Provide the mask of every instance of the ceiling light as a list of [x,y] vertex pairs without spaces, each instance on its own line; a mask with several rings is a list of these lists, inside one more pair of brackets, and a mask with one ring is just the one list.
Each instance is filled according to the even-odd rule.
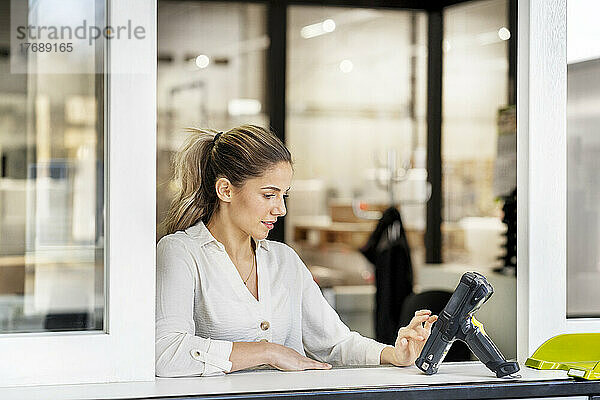
[[329,33],[334,31],[336,27],[336,26],[335,22],[331,19],[327,19],[322,22],[322,27],[324,32]]
[[498,30],[498,35],[501,40],[505,41],[509,39],[510,39],[511,35],[510,31],[505,27],[503,27]]
[[306,39],[316,37],[328,33],[335,31],[336,26],[335,22],[331,19],[327,19],[323,21],[318,23],[305,26],[301,29],[301,36]]
[[197,67],[202,69],[207,67],[209,65],[210,61],[208,56],[204,55],[200,55],[196,57],[195,62],[195,63]]
[[353,69],[353,64],[350,60],[346,59],[344,60],[342,60],[339,65],[340,70],[344,73],[348,73],[352,71]]

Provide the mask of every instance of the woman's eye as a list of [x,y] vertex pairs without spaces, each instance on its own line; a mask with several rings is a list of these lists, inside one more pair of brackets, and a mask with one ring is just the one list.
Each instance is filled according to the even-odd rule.
[[270,199],[274,197],[274,195],[272,194],[267,194],[263,196],[266,197],[264,198]]

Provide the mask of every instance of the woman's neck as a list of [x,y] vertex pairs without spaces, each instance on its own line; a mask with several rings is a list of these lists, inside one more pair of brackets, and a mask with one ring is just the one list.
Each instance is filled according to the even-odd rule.
[[230,219],[223,212],[219,212],[214,214],[206,226],[209,231],[215,239],[224,245],[227,252],[234,263],[239,260],[245,260],[250,259],[253,254],[253,245],[251,236],[242,231],[234,225]]

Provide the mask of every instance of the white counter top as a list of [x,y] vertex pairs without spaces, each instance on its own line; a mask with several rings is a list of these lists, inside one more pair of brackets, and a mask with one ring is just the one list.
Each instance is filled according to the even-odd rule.
[[0,388],[0,398],[4,400],[16,399],[121,399],[148,398],[166,396],[179,396],[268,392],[307,390],[369,388],[397,386],[420,386],[479,382],[504,383],[508,382],[562,380],[567,378],[565,371],[540,371],[524,367],[519,371],[522,377],[516,380],[498,379],[480,362],[462,362],[460,363],[443,363],[437,375],[429,376],[422,374],[415,366],[401,368],[386,366],[351,368],[337,368],[327,371],[312,370],[297,372],[283,372],[272,370],[241,371],[223,376],[183,378],[158,378],[153,382],[139,382],[75,385]]

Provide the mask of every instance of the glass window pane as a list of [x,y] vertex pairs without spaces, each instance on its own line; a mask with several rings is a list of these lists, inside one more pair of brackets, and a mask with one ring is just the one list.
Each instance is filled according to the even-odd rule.
[[[295,160],[295,172],[290,194],[286,219],[286,242],[294,246],[346,324],[353,330],[370,337],[376,337],[373,328],[375,290],[373,265],[358,251],[367,241],[383,211],[394,205],[399,206],[414,262],[421,263],[424,254],[423,235],[425,227],[426,175],[425,165],[426,131],[425,107],[426,103],[427,21],[426,13],[409,11],[334,7],[290,6],[288,12],[287,45],[287,87],[286,142]],[[353,212],[353,204],[362,206],[365,212]],[[389,182],[392,175],[398,182],[390,187]]]
[[[501,265],[497,258],[502,255],[503,233],[507,230],[502,220],[502,203],[497,199],[509,196],[516,187],[516,112],[508,107],[508,40],[510,36],[508,29],[508,0],[487,0],[466,3],[448,7],[444,10],[442,154],[443,197],[443,261],[491,268]],[[494,172],[503,157],[507,162],[504,179],[495,180]],[[506,138],[508,150],[501,147]],[[513,243],[516,247],[516,231]],[[516,229],[516,207],[514,225]]]
[[[459,280],[462,273],[475,270],[483,274],[494,288],[494,296],[483,306],[477,315],[504,356],[511,358],[517,354],[516,280],[516,154],[517,148],[516,125],[516,108],[509,103],[509,40],[514,33],[509,31],[509,0],[485,0],[460,3],[444,9],[442,136],[442,168],[443,194],[442,253],[444,263],[432,280],[441,283],[443,274],[452,271],[454,283]],[[507,317],[500,319],[496,318],[499,312]]]
[[[101,40],[69,38],[67,31],[82,26],[104,26],[104,2],[92,0],[43,0],[35,2],[2,2],[0,15],[11,15],[11,30],[0,30],[0,40],[3,46],[11,45],[10,55],[0,59],[0,333],[95,330],[103,330],[104,312],[104,112],[103,45]],[[20,26],[25,33],[19,40],[14,36]],[[52,36],[52,27],[59,36]]]
[[[266,88],[266,51],[270,43],[266,31],[266,6],[259,4],[191,1],[181,2],[163,1],[158,4],[158,59],[157,81],[158,123],[157,139],[158,143],[157,166],[157,224],[164,219],[174,192],[171,186],[173,171],[171,167],[171,159],[185,137],[184,129],[188,127],[212,128],[221,131],[243,124],[255,124],[268,127],[268,118],[265,104]],[[160,225],[157,231],[159,238],[162,234]]]
[[567,5],[567,54],[568,58],[567,75],[567,318],[600,317],[600,298],[596,295],[600,284],[600,177],[597,173],[600,169],[600,47],[597,39],[600,35],[600,28],[595,17],[600,11],[600,4],[591,0],[568,0]]

